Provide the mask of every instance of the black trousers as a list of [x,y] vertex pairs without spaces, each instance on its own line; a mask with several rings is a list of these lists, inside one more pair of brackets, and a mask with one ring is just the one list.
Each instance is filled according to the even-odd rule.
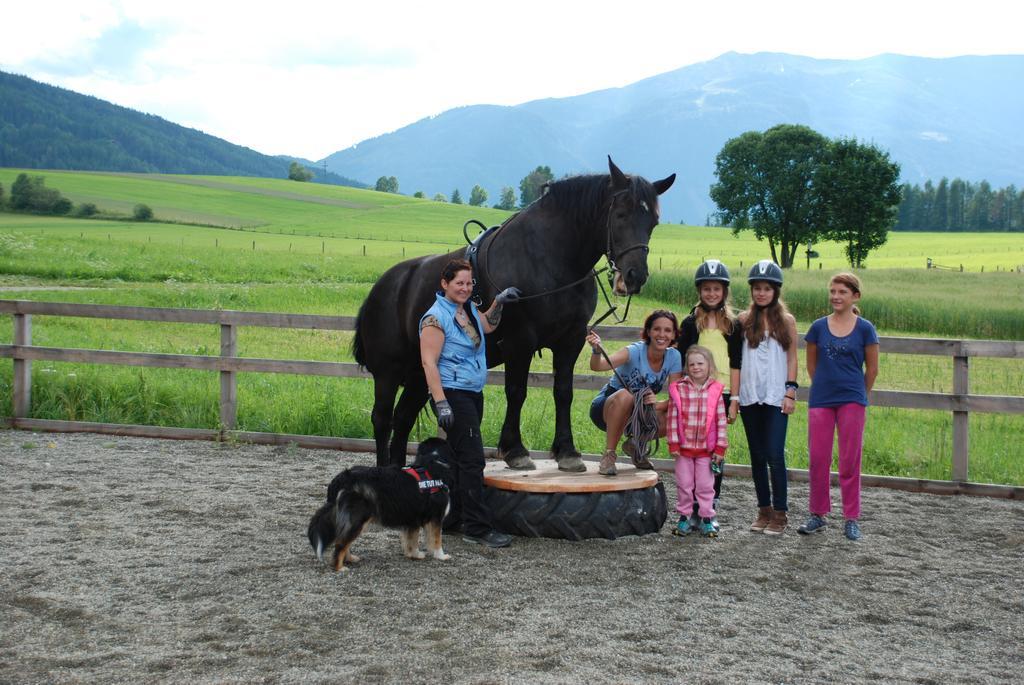
[[445,388],[444,392],[454,414],[454,424],[447,434],[447,439],[454,453],[456,461],[456,481],[452,497],[452,507],[446,524],[453,524],[461,520],[464,532],[469,535],[480,536],[492,530],[491,512],[483,500],[483,476],[485,461],[480,426],[483,414],[483,393]]

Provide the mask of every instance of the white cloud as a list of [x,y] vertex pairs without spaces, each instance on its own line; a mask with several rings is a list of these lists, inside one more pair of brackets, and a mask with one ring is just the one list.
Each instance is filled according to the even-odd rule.
[[361,4],[318,0],[296,3],[182,1],[172,2],[77,0],[10,5],[0,25],[0,67],[170,119],[270,154],[287,153],[317,159],[344,147],[456,106],[481,103],[512,104],[543,97],[561,97],[625,84],[728,52],[772,51],[835,58],[861,58],[885,52],[937,57],[965,54],[1020,53],[1021,6],[988,0],[975,0],[968,12],[954,2],[864,0],[858,4],[808,0],[694,2],[522,1],[513,4],[458,1],[436,5],[406,0]]

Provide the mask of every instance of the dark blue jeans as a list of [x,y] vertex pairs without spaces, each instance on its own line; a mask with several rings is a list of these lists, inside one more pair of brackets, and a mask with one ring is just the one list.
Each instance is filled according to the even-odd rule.
[[785,463],[785,442],[788,423],[788,416],[782,413],[780,407],[766,404],[741,405],[740,412],[749,448],[752,474],[759,507],[771,506],[778,511],[788,511],[788,476]]

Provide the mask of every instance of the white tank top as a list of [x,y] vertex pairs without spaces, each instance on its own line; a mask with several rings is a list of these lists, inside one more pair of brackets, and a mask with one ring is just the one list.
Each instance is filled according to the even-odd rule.
[[787,370],[787,355],[785,350],[774,337],[765,337],[757,348],[751,348],[746,340],[743,341],[739,399],[740,405],[765,404],[781,407],[784,395]]

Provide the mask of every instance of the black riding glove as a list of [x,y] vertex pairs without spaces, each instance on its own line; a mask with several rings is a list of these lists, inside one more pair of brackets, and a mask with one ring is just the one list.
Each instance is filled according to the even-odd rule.
[[447,399],[435,402],[438,426],[447,431],[451,429],[454,424],[454,414]]
[[497,303],[503,305],[508,303],[517,301],[520,297],[521,293],[519,289],[515,287],[508,287],[496,295],[495,300]]

